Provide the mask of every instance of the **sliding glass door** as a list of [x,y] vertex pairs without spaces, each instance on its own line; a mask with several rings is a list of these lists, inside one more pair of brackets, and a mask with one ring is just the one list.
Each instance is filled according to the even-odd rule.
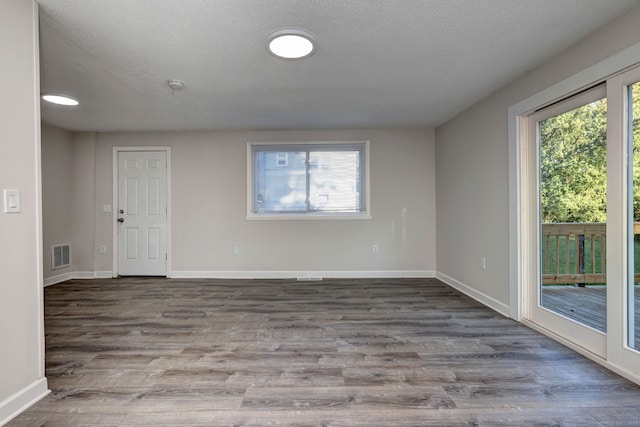
[[640,350],[640,228],[640,82],[636,81],[623,87],[626,122],[626,136],[628,163],[627,207],[628,211],[627,238],[628,267],[626,297],[626,324],[627,330],[625,336],[628,348]]
[[533,113],[529,119],[529,136],[533,177],[537,189],[531,204],[536,210],[535,221],[537,270],[535,277],[536,286],[530,287],[528,316],[531,320],[572,340],[591,352],[602,356],[606,353],[607,303],[606,249],[607,245],[607,146],[606,142],[607,104],[604,84]]
[[522,278],[524,285],[523,321],[595,358],[600,358],[608,366],[640,383],[640,66],[604,79],[602,83],[532,112],[520,121],[521,158],[521,200]]
[[607,97],[609,105],[607,133],[608,147],[608,167],[609,195],[607,203],[608,216],[617,220],[611,222],[608,233],[609,241],[607,251],[609,289],[608,290],[608,322],[607,361],[640,380],[640,315],[640,292],[638,286],[640,279],[640,66],[607,79]]

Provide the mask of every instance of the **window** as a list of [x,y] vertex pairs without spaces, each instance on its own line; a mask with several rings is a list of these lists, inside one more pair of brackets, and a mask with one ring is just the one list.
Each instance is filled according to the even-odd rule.
[[248,143],[249,176],[248,219],[317,218],[340,217],[368,218],[367,175],[368,142],[334,142],[330,143],[282,143],[276,144]]

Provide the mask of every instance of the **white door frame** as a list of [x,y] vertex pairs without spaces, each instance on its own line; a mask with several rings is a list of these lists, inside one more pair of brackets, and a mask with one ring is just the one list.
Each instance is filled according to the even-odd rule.
[[113,262],[112,277],[119,277],[119,248],[117,220],[118,218],[118,209],[117,209],[119,197],[118,190],[119,189],[118,156],[120,152],[128,152],[137,151],[141,152],[162,151],[166,152],[167,164],[167,214],[166,218],[167,222],[166,226],[167,276],[168,279],[171,274],[171,205],[171,147],[165,146],[129,146],[125,147],[117,146],[113,148],[113,161],[112,159],[113,170],[112,174],[113,178],[112,189],[113,189],[112,218],[112,228],[113,240],[112,244]]
[[[637,43],[548,88],[513,105],[508,110],[508,143],[509,177],[509,287],[510,317],[554,339],[590,359],[635,382],[640,383],[640,377],[621,366],[615,352],[608,348],[606,360],[593,354],[565,339],[526,320],[525,316],[528,280],[526,272],[532,270],[528,263],[531,257],[528,252],[531,245],[524,227],[529,221],[526,205],[526,198],[530,196],[529,192],[530,184],[522,174],[527,160],[527,154],[523,144],[527,137],[527,116],[537,110],[543,107],[593,86],[637,64],[640,57],[640,43]],[[611,306],[607,312],[612,313]]]

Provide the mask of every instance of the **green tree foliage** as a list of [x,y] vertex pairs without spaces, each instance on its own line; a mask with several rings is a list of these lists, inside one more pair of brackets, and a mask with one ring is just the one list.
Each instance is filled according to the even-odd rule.
[[541,197],[542,222],[606,222],[606,99],[602,99],[539,122]]
[[631,125],[633,134],[633,176],[634,198],[633,212],[634,212],[634,221],[640,221],[640,82],[638,82],[631,86],[630,86],[632,102],[632,121]]
[[[605,98],[544,120],[539,123],[540,157],[540,190],[542,222],[606,222],[606,123],[607,107]],[[631,86],[633,147],[633,208],[635,221],[640,221],[640,82]]]

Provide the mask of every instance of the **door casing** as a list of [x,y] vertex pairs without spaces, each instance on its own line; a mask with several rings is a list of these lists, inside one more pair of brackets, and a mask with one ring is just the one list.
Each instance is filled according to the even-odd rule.
[[118,217],[119,189],[118,157],[120,152],[128,152],[135,151],[139,152],[152,151],[165,151],[167,160],[167,207],[166,226],[167,278],[171,277],[171,206],[171,147],[163,146],[129,146],[125,147],[113,147],[112,164],[113,164],[112,175],[113,179],[112,186],[113,193],[112,206],[112,233],[113,237],[112,246],[112,252],[113,256],[112,261],[112,277],[119,277],[119,246],[117,221]]

